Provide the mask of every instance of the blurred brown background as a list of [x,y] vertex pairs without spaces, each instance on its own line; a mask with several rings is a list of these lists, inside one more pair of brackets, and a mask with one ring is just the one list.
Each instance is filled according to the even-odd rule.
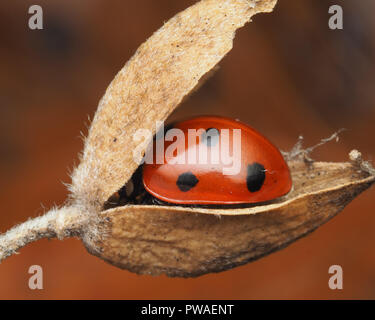
[[[0,204],[0,231],[3,232],[15,224],[39,215],[55,204],[62,204],[68,195],[62,182],[69,182],[69,173],[78,161],[77,154],[83,148],[79,131],[87,132],[86,126],[108,84],[141,43],[173,15],[196,1],[154,0],[125,1],[121,0],[93,0],[15,1],[7,0],[0,3]],[[375,33],[373,16],[375,5],[373,0],[350,1],[280,0],[274,13],[255,16],[253,23],[238,31],[234,48],[221,64],[221,69],[173,114],[174,119],[197,114],[216,114],[239,118],[257,128],[283,150],[290,149],[300,134],[305,136],[306,145],[311,145],[340,128],[346,128],[338,144],[333,142],[317,150],[313,156],[322,160],[343,161],[352,148],[357,148],[370,160],[374,157],[375,85],[374,59]],[[331,298],[335,299],[352,298],[375,299],[375,219],[373,207],[375,192],[374,187],[360,196],[335,218],[307,237],[278,252],[250,264],[225,272],[192,279],[140,276],[116,268],[87,253],[78,239],[42,241],[31,244],[0,265],[0,298],[57,299],[63,298],[188,299]],[[328,267],[334,264],[342,265],[344,272],[344,291],[331,291],[328,287]],[[328,7],[333,4],[341,4],[344,10],[344,31],[328,29]],[[33,264],[42,265],[44,272],[44,290],[31,291],[28,287],[28,267]],[[33,4],[40,4],[44,11],[44,31],[28,29],[28,7]]]

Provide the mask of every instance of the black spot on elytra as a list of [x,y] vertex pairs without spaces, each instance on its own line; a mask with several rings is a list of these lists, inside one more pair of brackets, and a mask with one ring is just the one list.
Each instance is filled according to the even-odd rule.
[[185,172],[179,176],[176,182],[176,183],[178,187],[181,191],[186,192],[196,186],[196,185],[199,181],[193,173],[189,172]]
[[255,192],[260,190],[263,185],[265,178],[265,170],[264,166],[260,164],[255,162],[247,167],[247,175],[246,179],[247,187],[250,192]]
[[202,135],[202,142],[206,144],[208,147],[215,146],[216,146],[219,141],[219,138],[220,134],[218,129],[214,128],[208,128]]

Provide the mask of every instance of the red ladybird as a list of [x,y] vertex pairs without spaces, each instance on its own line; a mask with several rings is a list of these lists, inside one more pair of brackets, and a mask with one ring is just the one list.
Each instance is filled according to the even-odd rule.
[[[212,204],[219,205],[263,202],[277,198],[286,194],[291,190],[292,184],[289,168],[279,150],[266,138],[249,126],[241,122],[227,118],[212,116],[203,116],[173,124],[176,133],[183,133],[182,138],[178,139],[176,135],[172,141],[165,141],[162,159],[162,163],[156,163],[156,139],[154,142],[153,155],[153,163],[145,163],[143,167],[143,183],[146,190],[155,197],[163,201],[176,204]],[[168,139],[169,130],[164,138]],[[232,160],[231,167],[228,160]]]

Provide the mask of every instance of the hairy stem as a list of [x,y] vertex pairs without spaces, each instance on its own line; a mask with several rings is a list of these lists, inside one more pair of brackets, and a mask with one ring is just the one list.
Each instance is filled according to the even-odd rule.
[[78,207],[63,207],[61,208],[53,209],[42,216],[26,221],[14,227],[5,233],[0,235],[0,262],[6,258],[16,253],[21,248],[30,243],[43,238],[54,238],[56,237],[60,239],[67,237],[80,236],[83,224],[86,219],[85,219]]

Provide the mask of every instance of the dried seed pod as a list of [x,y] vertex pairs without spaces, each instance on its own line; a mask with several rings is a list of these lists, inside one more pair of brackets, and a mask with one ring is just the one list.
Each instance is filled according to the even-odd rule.
[[195,276],[210,272],[222,271],[245,263],[284,247],[293,241],[310,232],[342,210],[346,204],[375,181],[374,168],[362,160],[359,152],[351,152],[349,163],[322,163],[310,161],[294,149],[288,160],[294,184],[294,190],[286,196],[271,203],[237,209],[215,209],[149,205],[127,205],[104,210],[104,205],[131,177],[138,165],[133,159],[134,148],[145,150],[149,141],[135,142],[133,136],[137,129],[147,129],[155,133],[154,122],[165,120],[187,95],[195,89],[231,48],[236,29],[243,26],[255,13],[272,11],[277,0],[202,0],[171,19],[148,40],[144,43],[111,83],[102,99],[90,129],[80,164],[72,175],[71,197],[66,207],[52,210],[45,215],[17,226],[0,236],[0,262],[28,243],[44,237],[59,237],[79,236],[90,252],[115,265],[139,273],[156,274],[165,273],[171,276]]
[[96,238],[94,247],[90,241],[87,248],[92,253],[117,266],[138,273],[154,275],[164,273],[170,276],[180,276],[185,277],[196,276],[210,272],[217,272],[241,265],[282,248],[312,231],[342,210],[354,197],[374,183],[375,176],[361,169],[356,163],[337,163],[307,162],[300,160],[289,161],[294,185],[293,191],[275,203],[238,209],[209,209],[180,207],[131,205],[107,210],[100,213],[102,223],[96,235],[106,234]]

